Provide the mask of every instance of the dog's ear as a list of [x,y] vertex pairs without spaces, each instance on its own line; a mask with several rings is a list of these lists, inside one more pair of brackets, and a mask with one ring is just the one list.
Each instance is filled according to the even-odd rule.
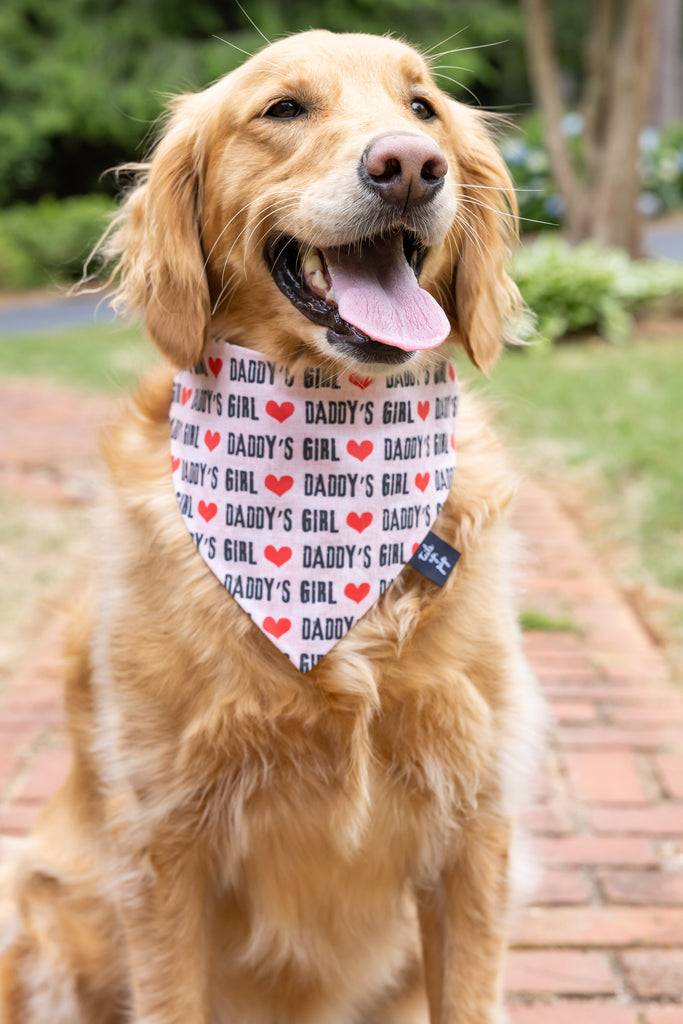
[[131,310],[143,315],[148,333],[162,352],[178,367],[192,366],[200,357],[206,342],[210,316],[210,297],[200,240],[202,191],[202,148],[199,136],[200,119],[193,115],[193,96],[176,98],[168,126],[147,164],[137,166],[138,180],[122,206],[103,248],[105,255],[116,260],[112,278],[118,282],[113,305],[121,311]]
[[455,328],[455,334],[476,367],[485,371],[493,365],[501,352],[505,328],[522,305],[517,287],[507,273],[506,265],[517,238],[517,208],[513,183],[503,160],[490,137],[483,114],[450,100],[448,105],[453,119],[450,151],[452,172],[457,176],[457,212],[448,242],[448,264],[444,265],[437,295]]

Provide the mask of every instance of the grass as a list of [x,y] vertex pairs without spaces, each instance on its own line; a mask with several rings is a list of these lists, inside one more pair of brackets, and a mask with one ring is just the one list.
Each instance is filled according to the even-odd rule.
[[577,514],[623,588],[646,615],[655,635],[671,640],[683,651],[683,411],[683,334],[665,341],[641,338],[619,347],[594,340],[506,353],[483,390],[499,409],[499,426],[516,449],[523,469],[550,483]]
[[664,341],[640,340],[623,347],[585,343],[508,354],[495,370],[487,392],[500,404],[500,421],[525,454],[531,469],[552,482],[565,472],[578,487],[581,479],[597,493],[598,500],[613,510],[612,537],[638,546],[642,552],[642,562],[664,585],[683,590],[683,416],[680,405],[683,392],[683,339]]
[[79,390],[110,393],[125,390],[133,385],[143,370],[156,358],[150,342],[142,341],[140,328],[92,324],[65,331],[0,337],[0,377],[29,377],[71,387]]
[[549,615],[542,610],[530,608],[521,612],[519,619],[521,628],[528,631],[559,632],[579,633],[580,631],[576,623],[570,618],[558,617]]

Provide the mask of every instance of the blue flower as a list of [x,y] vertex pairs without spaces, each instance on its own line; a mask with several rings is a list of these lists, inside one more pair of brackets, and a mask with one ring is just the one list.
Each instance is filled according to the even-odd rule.
[[578,112],[570,112],[563,117],[561,124],[564,135],[568,137],[577,137],[581,135],[584,127],[584,116]]

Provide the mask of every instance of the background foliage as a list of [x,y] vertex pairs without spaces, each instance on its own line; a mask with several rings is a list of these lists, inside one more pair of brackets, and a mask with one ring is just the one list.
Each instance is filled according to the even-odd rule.
[[[200,88],[231,69],[264,43],[236,3],[197,0],[182,5],[173,0],[24,0],[3,0],[0,13],[0,207],[19,201],[33,201],[46,193],[62,197],[112,189],[110,181],[100,181],[103,170],[138,155],[167,94]],[[441,57],[436,63],[456,66],[442,68],[442,83],[467,99],[471,88],[485,105],[516,105],[529,100],[523,58],[521,17],[515,0],[419,0],[384,0],[380,4],[369,0],[244,0],[249,15],[268,39],[307,27],[395,33],[439,52],[455,47],[459,52]],[[454,40],[438,45],[455,32]]]

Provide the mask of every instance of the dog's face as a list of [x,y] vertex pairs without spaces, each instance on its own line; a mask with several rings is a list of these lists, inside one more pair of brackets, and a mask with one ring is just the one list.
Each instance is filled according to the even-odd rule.
[[511,183],[479,113],[450,99],[436,87],[424,60],[411,48],[392,39],[313,31],[278,42],[202,93],[179,98],[143,181],[128,199],[115,240],[121,254],[123,298],[144,311],[150,336],[179,365],[190,365],[200,356],[209,333],[295,363],[297,356],[391,367],[415,360],[450,337],[462,344],[479,367],[491,365],[499,351],[502,322],[517,300],[503,266],[514,221]]

